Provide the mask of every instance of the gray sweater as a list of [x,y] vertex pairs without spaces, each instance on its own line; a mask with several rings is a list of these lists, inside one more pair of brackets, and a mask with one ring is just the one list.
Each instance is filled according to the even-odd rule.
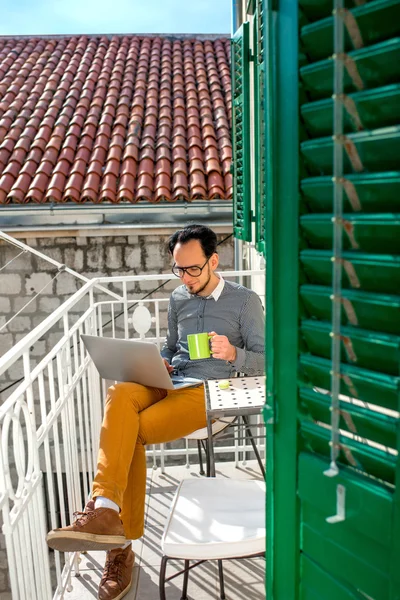
[[[238,372],[251,376],[264,374],[264,339],[265,317],[260,299],[256,293],[239,284],[225,281],[220,297],[216,301],[213,296],[204,297],[190,294],[184,285],[174,290],[171,296],[168,311],[168,331],[166,341],[161,353],[182,376],[203,379],[215,379],[232,377]],[[230,362],[214,358],[190,360],[188,350],[187,335],[192,333],[211,332],[227,336],[230,342],[237,350],[236,361]]]

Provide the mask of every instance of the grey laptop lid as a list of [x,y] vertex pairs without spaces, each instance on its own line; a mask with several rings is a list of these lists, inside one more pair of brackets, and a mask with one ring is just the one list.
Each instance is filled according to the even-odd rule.
[[138,383],[150,387],[156,387],[170,390],[202,383],[197,380],[182,379],[175,385],[167,371],[162,358],[156,345],[152,343],[132,340],[107,338],[82,334],[81,338],[102,378],[114,381]]

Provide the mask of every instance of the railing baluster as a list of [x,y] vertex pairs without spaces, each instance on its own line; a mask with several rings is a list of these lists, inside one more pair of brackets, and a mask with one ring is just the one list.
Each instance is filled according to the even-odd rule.
[[[89,370],[87,368],[82,376],[81,382],[82,386],[83,402],[84,423],[86,439],[86,449],[89,481],[92,481],[94,476],[95,463],[93,461],[92,446],[93,446],[90,434],[89,417],[88,385]],[[86,351],[82,343],[80,346],[80,363],[84,365]],[[82,325],[79,329],[79,335],[83,335]]]
[[35,590],[36,585],[35,584],[33,557],[33,552],[29,551],[31,547],[30,532],[30,526],[28,514],[28,511],[23,511],[22,516],[18,524],[18,527],[20,531],[21,553],[22,563],[24,566],[25,575],[24,582],[24,598],[28,599],[31,592]]
[[161,349],[160,338],[160,319],[159,304],[159,300],[155,300],[155,310],[156,328],[156,332],[157,346],[159,350]]
[[126,281],[123,281],[123,298],[124,316],[125,338],[126,339],[130,338],[129,337],[129,325],[128,318],[129,320],[128,310],[127,289],[127,285]]
[[113,303],[115,302],[111,303],[111,315],[112,333],[112,338],[115,338],[115,303]]
[[[87,481],[87,469],[85,445],[85,439],[83,427],[82,402],[81,383],[79,382],[76,388],[76,393],[78,417],[78,424],[80,447],[80,454],[83,483],[83,487],[84,501],[86,501],[89,493]],[[78,349],[77,332],[74,332],[73,337],[74,360],[75,372],[77,372],[79,367],[78,356]]]
[[[52,529],[57,527],[58,525],[56,521],[55,494],[53,475],[53,468],[50,451],[50,442],[48,434],[44,439],[44,448],[45,472],[47,477],[48,497],[50,512],[50,523]],[[44,380],[44,373],[42,372],[39,376],[39,391],[41,407],[42,420],[43,424],[46,420],[46,398]],[[61,566],[59,553],[55,553],[55,562],[57,582],[61,579]],[[50,380],[49,368],[47,370]]]
[[73,499],[73,506],[82,507],[82,500],[80,480],[79,474],[80,474],[78,454],[78,445],[76,421],[75,401],[76,397],[76,390],[73,386],[72,365],[71,339],[69,333],[69,316],[67,312],[64,316],[64,333],[67,338],[65,346],[65,352],[67,363],[65,389],[70,396],[66,401],[68,407],[71,448],[71,465],[72,469],[71,476],[73,483],[74,494]]

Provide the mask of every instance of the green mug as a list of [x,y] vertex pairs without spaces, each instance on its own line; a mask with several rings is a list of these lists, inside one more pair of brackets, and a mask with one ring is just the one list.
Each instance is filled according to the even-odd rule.
[[210,358],[211,354],[212,354],[209,341],[213,336],[209,335],[207,332],[192,334],[187,335],[189,355],[191,360],[194,360]]

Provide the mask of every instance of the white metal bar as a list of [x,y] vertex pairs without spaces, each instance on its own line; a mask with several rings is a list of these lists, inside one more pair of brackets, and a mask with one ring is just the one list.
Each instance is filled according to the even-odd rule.
[[[132,299],[132,303],[133,305],[138,304],[156,304],[157,302],[164,303],[168,303],[169,301],[169,295],[168,297],[162,298],[158,298],[154,299],[150,298],[146,298],[142,300],[140,299]],[[110,307],[120,304],[122,302],[114,300],[116,301],[100,301],[95,303],[94,306],[101,306],[99,305],[108,306],[112,306]]]
[[[164,475],[165,471],[165,446],[164,444],[160,444],[160,459],[161,471]],[[153,460],[155,460],[155,464],[157,465],[156,460],[154,454],[153,456]]]
[[155,300],[155,311],[156,327],[156,331],[157,345],[159,351],[160,349],[160,341],[159,343],[160,337],[160,319],[159,304],[159,300]]
[[[126,276],[120,275],[95,278],[97,280],[91,280],[100,283],[128,283],[153,280],[156,281],[161,281],[178,280],[173,274],[151,274],[147,275],[136,275]],[[265,276],[265,270],[259,270],[255,271],[251,270],[231,271],[229,270],[220,272],[223,278],[232,277],[238,278],[244,276]]]
[[5,460],[5,454],[1,442],[0,444],[0,492],[2,499],[1,505],[3,522],[2,531],[5,537],[11,589],[13,597],[19,597],[20,579],[21,575],[17,568],[15,556],[16,554],[16,548],[17,540],[14,535],[13,537],[10,519],[10,489],[7,482],[6,473],[9,469],[9,465]]
[[24,377],[28,384],[26,391],[28,408],[32,419],[34,424],[36,420],[35,417],[34,399],[33,396],[31,376],[30,359],[30,353],[28,348],[23,354],[23,365]]
[[38,486],[37,493],[37,508],[39,532],[38,538],[41,542],[38,553],[40,557],[44,557],[41,563],[42,565],[41,578],[44,583],[44,592],[43,597],[50,599],[52,594],[50,572],[49,551],[45,539],[45,533],[46,525],[44,515],[44,500],[42,491]]
[[54,411],[49,414],[45,424],[40,426],[38,430],[37,436],[38,440],[38,444],[41,444],[46,436],[53,425],[59,418],[61,413],[65,407],[65,403],[71,398],[73,398],[73,394],[78,386],[84,373],[91,365],[91,361],[87,358],[83,366],[80,366],[79,370],[73,384],[66,391],[62,399],[58,398]]
[[[92,392],[90,396],[91,405],[91,419],[93,422],[93,434],[92,441],[93,439],[94,464],[97,468],[97,453],[98,439],[99,441],[102,422],[102,412],[100,408],[102,396],[101,395],[101,388],[100,377],[96,368],[92,362],[90,368],[92,375],[91,379],[92,383]],[[97,330],[96,313],[94,310],[92,313],[92,330],[94,335]],[[95,303],[93,297],[91,299],[91,304]]]
[[[67,507],[70,523],[72,520],[72,515],[73,511],[71,505],[71,499],[73,482],[71,480],[71,461],[70,440],[69,435],[68,420],[64,410],[60,410],[61,433],[62,445],[62,455],[64,462],[64,471],[66,479],[67,501]],[[64,389],[64,379],[60,355],[57,355],[57,374],[59,385],[59,400],[61,405],[65,406]]]
[[[96,396],[99,404],[101,396],[100,389],[99,376],[94,363],[91,362],[89,368],[89,379],[88,377],[89,391],[88,395],[89,401],[89,415],[91,434],[91,440],[93,440],[92,447],[92,453],[93,465],[97,466],[97,449],[95,441],[99,439],[101,424],[101,411],[96,409],[101,406],[96,407]],[[93,334],[95,330],[95,322],[92,318],[90,322],[85,322],[86,334]],[[96,315],[92,313],[92,317]]]
[[[79,383],[76,388],[77,400],[78,419],[78,423],[80,446],[80,453],[81,465],[83,476],[83,486],[84,498],[87,499],[89,491],[87,485],[87,479],[86,475],[88,470],[86,462],[85,441],[83,425],[84,423],[82,411],[82,401],[81,386]],[[77,372],[79,368],[78,356],[78,352],[77,331],[73,337],[74,359],[75,372]]]
[[40,544],[40,538],[43,533],[39,531],[38,522],[39,515],[37,514],[36,507],[36,494],[33,494],[32,501],[28,504],[26,512],[29,536],[29,544],[28,554],[32,554],[34,570],[34,584],[36,588],[36,597],[46,597],[44,593],[43,586],[45,582],[43,570],[43,560],[40,560],[39,548]]
[[[73,385],[72,364],[71,345],[69,341],[65,345],[66,352],[67,368],[67,380],[66,387],[72,393],[69,402],[67,399],[67,406],[69,409],[69,425],[71,433],[72,469],[72,477],[74,481],[74,492],[75,490],[74,503],[75,507],[81,507],[82,505],[81,490],[79,476],[78,442],[76,434],[76,424],[75,401],[77,385]],[[68,313],[65,313],[64,318],[64,333],[68,338],[69,324],[69,317]]]
[[[47,477],[47,482],[50,514],[51,528],[53,529],[57,527],[55,516],[56,509],[55,508],[55,493],[53,477],[53,470],[50,452],[50,443],[49,436],[46,435],[43,442],[44,452],[45,466]],[[44,383],[43,371],[39,377],[39,395],[41,407],[42,421],[44,424],[46,420],[46,397]],[[55,553],[55,558],[56,576],[58,581],[61,575],[60,560],[59,553]]]
[[30,534],[29,519],[26,511],[22,511],[22,518],[18,526],[22,540],[22,564],[24,565],[25,577],[25,598],[28,599],[35,586],[34,570],[33,557],[30,551],[31,545]]
[[15,361],[19,359],[27,348],[32,346],[55,324],[60,320],[65,312],[69,310],[80,300],[84,297],[89,290],[93,287],[95,280],[88,282],[52,313],[39,325],[18,342],[7,352],[0,358],[0,375],[2,375]]
[[[93,461],[92,452],[91,454],[92,443],[90,435],[89,420],[88,395],[88,369],[85,370],[81,379],[82,383],[83,403],[84,421],[85,425],[86,445],[87,460],[88,470],[90,481],[93,479],[94,464]],[[80,348],[80,360],[82,364],[85,359],[85,348],[81,343]],[[81,333],[82,329],[79,330]]]
[[115,303],[112,303],[111,306],[111,314],[112,332],[112,337],[115,338],[115,311],[114,307]]
[[11,259],[4,265],[1,267],[0,268],[0,272],[5,269],[5,268],[11,264],[18,258],[22,255],[28,253],[28,250],[23,250]]
[[[66,519],[64,503],[64,485],[62,477],[62,463],[61,448],[59,434],[59,422],[55,420],[53,425],[54,448],[56,465],[57,483],[57,487],[58,497],[61,498],[60,505],[60,518],[62,527],[66,527]],[[53,364],[49,363],[50,396],[52,407],[55,410],[57,402],[54,378]]]
[[13,540],[15,544],[16,556],[21,562],[21,558],[24,565],[24,569],[20,569],[18,573],[19,593],[17,597],[21,600],[27,600],[29,591],[29,579],[30,575],[29,568],[29,564],[26,564],[26,555],[25,557],[26,550],[26,546],[23,534],[23,528],[19,523],[15,528],[13,532]]
[[[151,446],[151,449],[153,461],[153,469],[157,469],[158,465],[157,464],[157,455],[156,446],[155,444]],[[160,444],[160,449],[164,447],[164,444]],[[162,457],[162,450],[160,453]]]
[[127,282],[123,280],[123,301],[124,319],[125,339],[128,339],[129,337],[128,309],[127,290]]
[[[178,448],[170,448],[168,449],[162,448],[163,444],[160,444],[158,450],[156,445],[147,448],[147,454],[151,453],[153,460],[153,466],[157,467],[157,458],[162,458],[163,454],[166,467],[173,465],[168,465],[168,461],[165,460],[169,457],[181,457],[185,459],[186,449]],[[250,443],[243,444],[243,443],[235,445],[235,443],[228,445],[214,447],[214,454],[220,454],[222,455],[235,453],[236,448],[240,452],[246,451],[252,453],[253,449]],[[197,447],[189,447],[187,451],[190,455],[198,455]],[[235,466],[239,466],[240,459],[235,465]]]
[[0,332],[4,329],[6,329],[11,322],[26,309],[27,305],[28,306],[56,279],[59,274],[58,273],[41,288],[39,292],[38,292],[24,305],[15,313],[0,327]]
[[[95,306],[97,310],[99,326],[98,335],[102,337],[103,337],[103,306],[105,306],[101,303],[102,304],[95,304]],[[102,395],[102,397],[105,397],[106,393],[106,382],[103,378],[101,381]]]
[[[41,252],[32,247],[25,244],[18,239],[12,237],[7,234],[3,231],[0,231],[0,238],[28,252],[37,256],[55,266],[61,271],[59,272],[64,271],[78,278],[86,283],[92,281],[83,275],[61,263],[47,256]],[[117,299],[121,298],[118,295],[104,287],[96,283],[95,285],[102,291]]]

